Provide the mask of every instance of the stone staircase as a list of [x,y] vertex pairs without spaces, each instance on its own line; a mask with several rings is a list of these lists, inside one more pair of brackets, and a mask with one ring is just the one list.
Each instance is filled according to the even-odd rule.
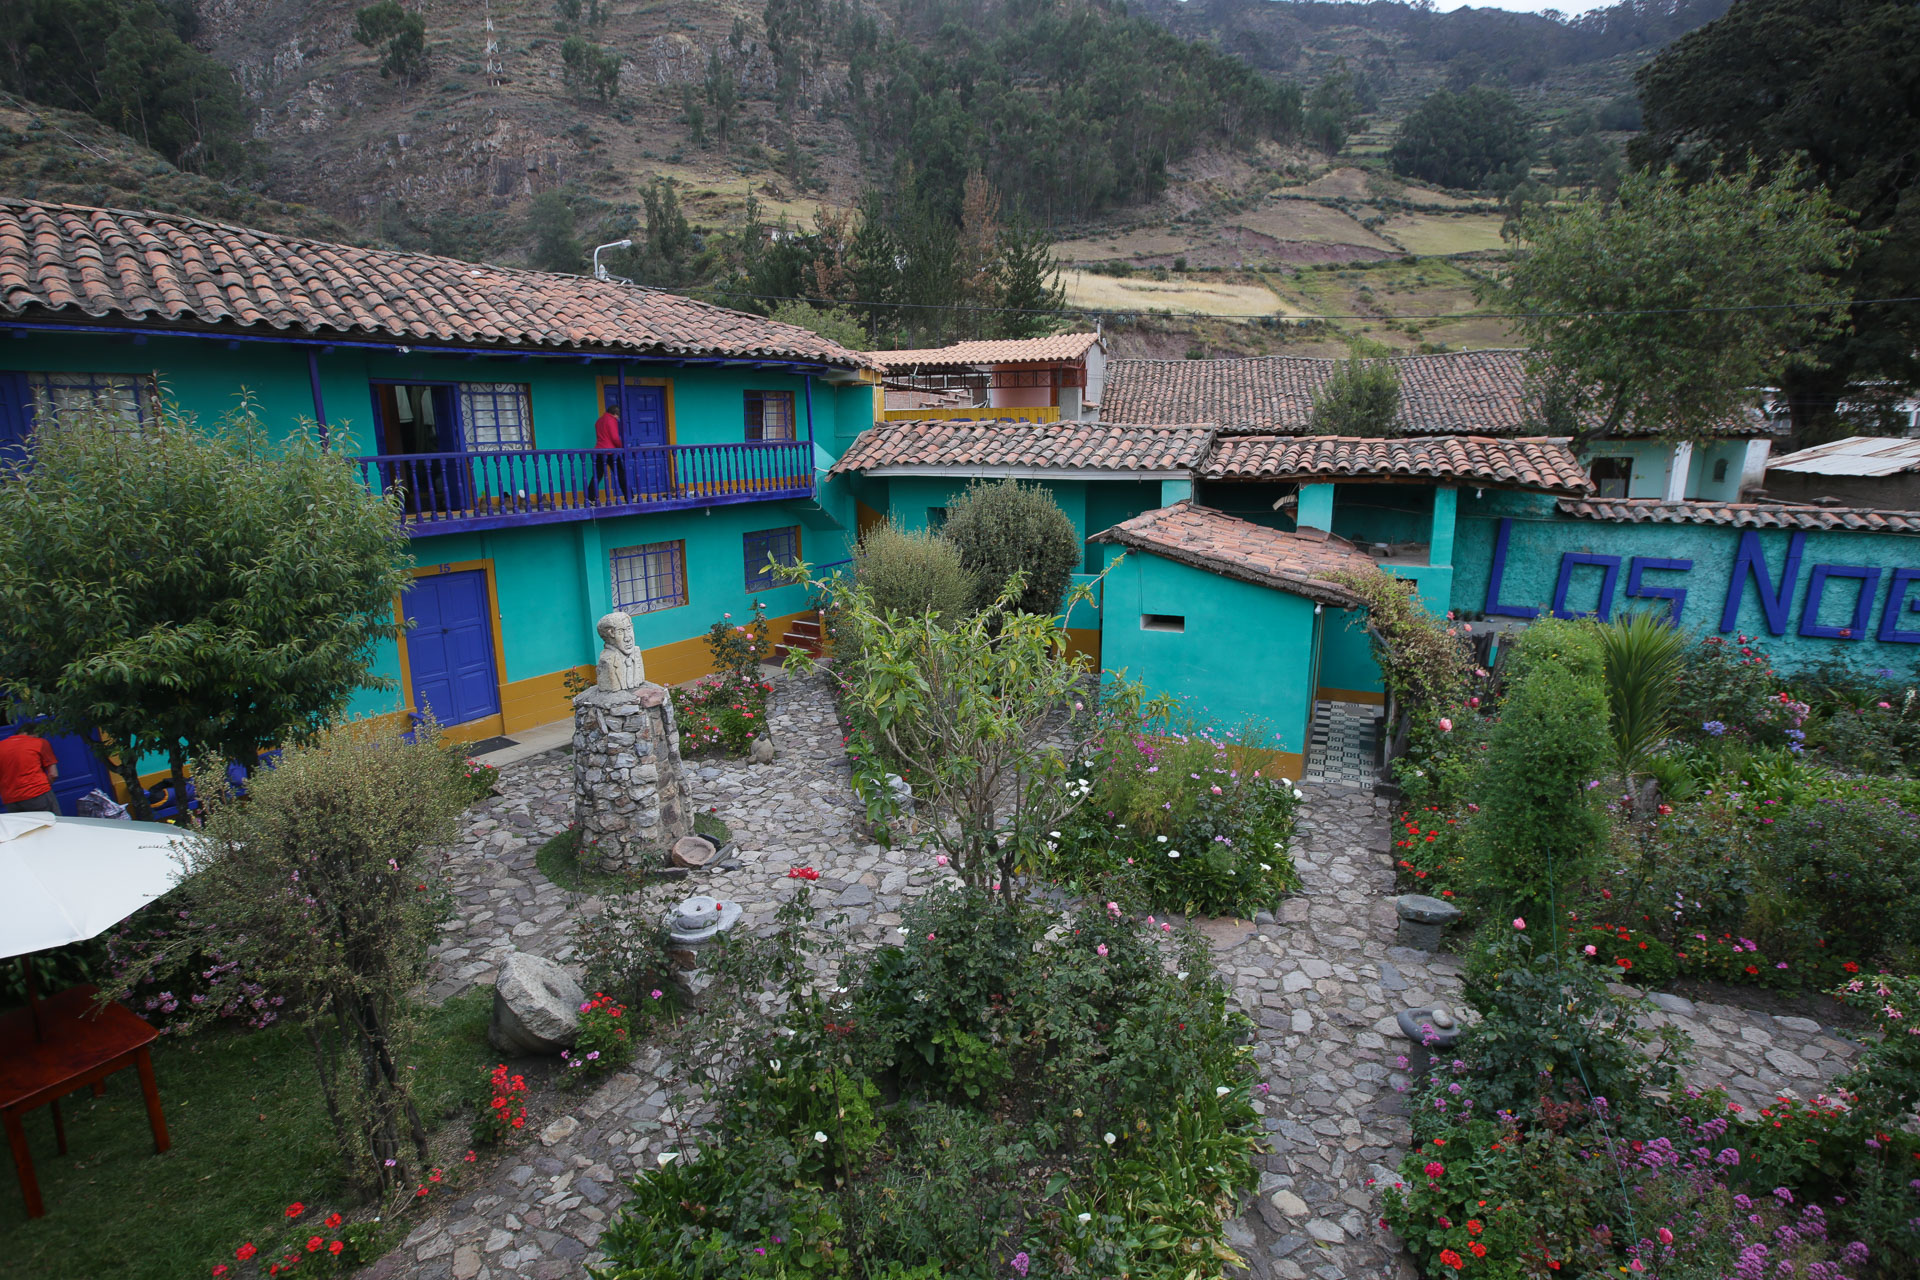
[[804,652],[815,658],[821,656],[824,644],[820,618],[817,611],[802,614],[791,623],[780,642],[776,643],[773,649],[773,660],[782,662],[790,652]]

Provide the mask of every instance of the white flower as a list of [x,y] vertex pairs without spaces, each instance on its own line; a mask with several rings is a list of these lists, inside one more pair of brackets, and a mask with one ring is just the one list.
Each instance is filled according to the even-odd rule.
[[1216,1086],[1216,1097],[1223,1097],[1232,1091],[1229,1086]]
[[1105,1143],[1110,1146],[1114,1144],[1117,1140],[1116,1136],[1113,1132],[1108,1132],[1103,1135]]
[[664,1167],[678,1157],[679,1153],[670,1151],[660,1153],[657,1157],[657,1161],[660,1166]]
[[1058,840],[1057,839],[1061,838],[1061,832],[1056,830],[1048,833],[1050,838]]
[[1271,865],[1263,862],[1259,864],[1260,868],[1263,872],[1270,872],[1272,869]]
[[1176,975],[1177,980],[1184,981],[1189,977],[1189,971],[1179,971]]
[[1296,789],[1293,792],[1293,798],[1296,800],[1304,800],[1305,796],[1303,791]]
[[818,1143],[824,1144],[827,1140],[827,1135],[822,1131],[816,1131],[814,1135],[814,1140]]
[[1163,835],[1155,837],[1158,843],[1166,843],[1169,838]]
[[1084,1212],[1077,1215],[1077,1220],[1083,1225],[1090,1223],[1092,1214]]
[[899,935],[904,936],[908,934],[908,929],[904,927],[899,927],[896,931]]
[[1177,859],[1181,856],[1178,851],[1169,851],[1168,856],[1172,859]]

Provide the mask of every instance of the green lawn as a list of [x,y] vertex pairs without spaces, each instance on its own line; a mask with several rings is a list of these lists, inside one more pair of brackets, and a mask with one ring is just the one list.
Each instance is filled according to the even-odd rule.
[[[332,1136],[319,1101],[305,1038],[292,1026],[245,1034],[221,1029],[183,1040],[164,1038],[154,1048],[155,1069],[173,1144],[169,1152],[155,1156],[136,1076],[130,1069],[113,1077],[97,1100],[84,1091],[62,1102],[70,1155],[57,1155],[48,1110],[36,1110],[25,1118],[47,1214],[29,1221],[12,1178],[0,1192],[0,1277],[113,1277],[117,1280],[179,1280],[204,1276],[246,1239],[264,1244],[284,1222],[284,1207],[297,1200],[324,1212],[353,1209],[341,1200]],[[420,1097],[427,1116],[465,1127],[456,1112],[488,1053],[484,1036],[492,1002],[487,992],[469,992],[429,1015],[419,1052]]]

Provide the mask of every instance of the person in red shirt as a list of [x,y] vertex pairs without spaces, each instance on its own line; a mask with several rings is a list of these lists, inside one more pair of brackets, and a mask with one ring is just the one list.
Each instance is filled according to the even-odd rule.
[[46,740],[29,730],[23,729],[0,742],[0,798],[5,799],[7,812],[59,812],[58,802],[52,790],[52,780],[58,773],[55,755]]
[[595,459],[593,476],[587,488],[587,502],[595,503],[602,481],[611,478],[610,488],[617,487],[623,499],[628,496],[622,456],[611,452],[623,448],[617,405],[609,403],[595,423],[595,449],[602,452]]

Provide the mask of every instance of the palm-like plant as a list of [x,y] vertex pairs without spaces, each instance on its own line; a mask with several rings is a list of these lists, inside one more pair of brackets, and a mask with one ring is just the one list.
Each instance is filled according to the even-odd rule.
[[1648,759],[1672,730],[1672,709],[1676,682],[1687,643],[1686,634],[1654,614],[1631,613],[1599,627],[1610,708],[1610,724],[1616,763],[1624,790],[1630,791],[1635,776],[1644,773]]

